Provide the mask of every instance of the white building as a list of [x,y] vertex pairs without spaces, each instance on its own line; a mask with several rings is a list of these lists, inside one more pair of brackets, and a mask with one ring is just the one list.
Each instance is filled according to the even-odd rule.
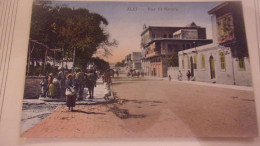
[[248,53],[243,16],[242,11],[241,2],[225,2],[209,11],[212,18],[213,42],[212,44],[196,47],[178,52],[179,65],[178,69],[168,68],[168,76],[177,79],[178,72],[181,71],[183,79],[187,79],[186,74],[189,70],[195,81],[209,82],[223,84],[237,85],[252,86],[251,70]]

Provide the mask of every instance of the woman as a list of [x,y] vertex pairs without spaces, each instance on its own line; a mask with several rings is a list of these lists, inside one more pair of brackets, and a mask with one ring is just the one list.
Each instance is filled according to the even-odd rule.
[[69,109],[69,110],[73,111],[73,107],[75,107],[76,95],[75,88],[74,90],[73,83],[73,76],[72,74],[68,74],[67,76],[66,85],[66,94],[65,92],[66,96],[66,104]]

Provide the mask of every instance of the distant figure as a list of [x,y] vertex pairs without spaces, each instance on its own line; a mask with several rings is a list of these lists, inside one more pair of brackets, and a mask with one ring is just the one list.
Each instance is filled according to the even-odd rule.
[[54,78],[52,84],[54,84],[54,88],[55,87],[53,92],[55,93],[51,93],[54,95],[51,97],[59,98],[60,96],[60,83],[58,79],[56,78]]
[[63,98],[65,94],[65,78],[63,70],[63,68],[61,68],[58,73],[57,78],[59,82],[59,89],[61,90],[58,91],[61,98]]
[[105,96],[106,101],[107,100],[107,96],[110,96],[111,95],[110,90],[110,86],[112,83],[111,77],[110,74],[110,70],[109,69],[105,72],[104,77],[104,82],[105,88],[107,92]]
[[76,71],[75,80],[77,84],[77,88],[78,100],[83,100],[83,94],[85,82],[84,78],[84,74],[81,70],[80,68],[76,68]]
[[117,77],[119,77],[119,71],[116,71]]
[[75,107],[76,97],[75,86],[73,86],[73,76],[72,74],[68,74],[67,76],[66,85],[66,93],[65,91],[66,99],[66,104],[69,110],[73,111],[73,107]]
[[97,75],[98,74],[96,74],[92,71],[87,72],[89,73],[85,73],[85,77],[86,81],[85,79],[85,84],[88,89],[89,93],[89,98],[94,98],[94,89],[96,85]]
[[46,88],[47,92],[47,96],[49,96],[49,88],[51,83],[52,85],[53,79],[53,74],[51,72],[48,77],[47,84],[48,82],[47,86],[47,90]]
[[139,70],[136,74],[139,79],[140,74]]
[[141,72],[141,76],[144,77],[144,72]]
[[189,70],[188,71],[186,75],[188,79],[189,80],[190,80],[191,74]]
[[46,97],[47,88],[48,82],[48,76],[45,76],[40,83],[41,87],[41,97]]
[[54,98],[55,97],[55,93],[56,87],[54,83],[50,83],[52,84],[49,84],[49,92],[48,93],[49,97]]
[[178,80],[181,81],[182,81],[182,74],[180,70],[179,69]]
[[105,72],[104,77],[104,83],[111,84],[112,83],[110,74],[110,70],[109,69]]
[[171,80],[171,75],[168,76],[169,80],[170,82]]

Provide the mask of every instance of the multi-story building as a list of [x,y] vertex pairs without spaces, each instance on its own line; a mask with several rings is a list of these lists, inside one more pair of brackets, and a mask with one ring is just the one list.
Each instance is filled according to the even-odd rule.
[[126,55],[125,59],[125,63],[128,69],[133,69],[141,71],[141,52],[133,52],[131,53],[127,55]]
[[141,35],[142,41],[142,68],[145,74],[151,76],[149,75],[160,77],[167,77],[167,69],[169,65],[168,61],[167,61],[169,57],[176,55],[177,57],[179,51],[207,44],[212,43],[212,40],[206,39],[206,28],[200,27],[193,22],[185,27],[165,27],[151,26],[147,27],[144,25],[143,31]]
[[[185,75],[188,70],[189,70],[196,81],[200,81],[217,83],[226,84],[245,85],[250,86],[252,85],[251,72],[245,30],[242,8],[241,2],[237,2],[225,2],[219,5],[208,12],[211,16],[213,37],[213,44],[198,47],[194,47],[190,49],[178,52],[179,64],[179,70]],[[171,78],[177,78],[176,75]]]

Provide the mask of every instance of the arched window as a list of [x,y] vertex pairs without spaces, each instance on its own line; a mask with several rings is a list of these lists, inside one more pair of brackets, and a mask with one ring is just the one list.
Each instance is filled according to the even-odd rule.
[[190,60],[188,55],[187,57],[188,65],[188,69],[190,69],[191,65],[190,64]]
[[203,53],[201,56],[201,68],[204,69],[205,69],[205,55]]
[[226,69],[225,59],[225,55],[224,52],[220,52],[220,57],[221,65],[221,69]]
[[242,58],[239,58],[239,66],[240,70],[245,70],[245,64],[243,56]]
[[184,70],[184,55],[182,58],[182,67]]

